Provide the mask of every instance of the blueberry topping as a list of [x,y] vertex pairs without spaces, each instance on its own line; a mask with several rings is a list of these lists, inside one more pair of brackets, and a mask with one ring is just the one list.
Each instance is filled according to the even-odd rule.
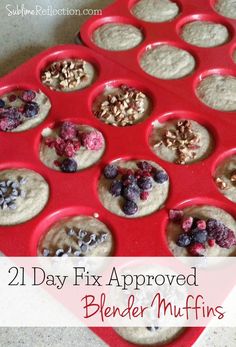
[[123,184],[122,182],[118,180],[114,180],[111,185],[110,187],[110,191],[111,195],[116,197],[120,196],[123,188]]
[[148,191],[152,189],[152,185],[153,186],[151,177],[146,176],[145,178],[145,176],[140,178],[139,178],[137,182],[138,185],[140,189],[145,190],[143,191]]
[[66,158],[66,160],[65,158],[61,164],[60,168],[62,172],[72,173],[77,171],[77,164],[75,160],[74,159]]
[[38,114],[39,110],[39,105],[37,103],[33,102],[29,102],[25,104],[25,110],[24,108],[25,114],[25,116],[28,118],[32,118],[34,117]]
[[185,247],[189,246],[191,242],[191,238],[188,234],[184,233],[180,234],[177,240],[177,242],[176,242],[179,247]]
[[0,99],[0,108],[4,108],[5,104],[4,100]]
[[167,181],[168,179],[168,175],[165,171],[161,170],[160,171],[156,171],[154,174],[153,178],[155,181],[156,182],[161,184]]
[[140,195],[140,191],[139,187],[135,184],[130,184],[124,188],[122,193],[123,197],[127,200],[133,201],[137,201],[139,199]]
[[118,169],[116,165],[110,164],[111,165],[107,165],[104,169],[104,173],[103,171],[104,176],[108,179],[115,179],[113,178],[117,177],[118,173]]
[[208,234],[206,230],[202,230],[194,229],[191,234],[193,242],[198,243],[204,244],[206,242],[208,238]]
[[128,200],[126,201],[125,202],[123,206],[123,212],[127,215],[134,215],[136,212],[137,214],[138,208],[137,204],[133,201]]

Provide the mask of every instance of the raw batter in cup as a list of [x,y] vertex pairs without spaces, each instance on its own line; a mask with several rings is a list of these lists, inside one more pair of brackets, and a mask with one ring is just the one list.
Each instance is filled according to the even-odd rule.
[[236,77],[228,75],[220,75],[214,74],[206,77],[200,82],[196,89],[196,93],[199,99],[205,104],[211,108],[221,111],[236,111]]
[[139,19],[149,22],[164,22],[169,21],[175,18],[179,12],[179,9],[176,3],[172,1],[168,0],[140,0],[135,4],[131,10],[132,14]]
[[223,195],[230,200],[234,202],[236,202],[236,155],[234,155],[227,158],[220,163],[217,168],[215,172],[215,182],[218,188]]
[[169,181],[167,173],[156,163],[149,161],[139,161],[135,160],[131,161],[120,160],[106,166],[100,178],[98,188],[98,192],[100,200],[105,208],[117,215],[124,217],[139,217],[147,215],[161,208],[167,198],[169,189]]
[[19,132],[27,130],[35,127],[41,123],[47,116],[51,108],[51,104],[49,100],[45,94],[40,91],[28,90],[22,90],[18,89],[6,94],[0,96],[0,131],[4,131]]
[[161,124],[157,121],[153,123],[153,128],[149,138],[149,143],[151,148],[157,156],[164,160],[178,164],[190,164],[204,159],[210,154],[213,148],[213,141],[210,134],[205,127],[194,121],[190,120],[178,120],[174,119]]
[[43,235],[38,245],[38,256],[58,256],[56,257],[65,256],[101,256],[101,257],[110,255],[113,247],[112,234],[105,224],[95,218],[87,216],[76,216],[74,217],[68,217],[63,219],[52,225],[45,235]]
[[143,34],[139,29],[134,26],[129,24],[115,23],[108,23],[110,24],[105,24],[97,28],[94,32],[92,36],[92,40],[97,46],[106,50],[117,51],[127,50],[133,48],[137,46],[142,42],[143,38]]
[[236,254],[236,221],[231,215],[222,209],[206,205],[188,207],[182,210],[170,210],[169,215],[170,222],[168,223],[167,230],[167,238],[169,247],[174,256],[230,256]]
[[0,225],[13,225],[25,222],[31,219],[42,211],[48,201],[49,195],[49,186],[42,176],[34,171],[26,169],[19,169],[9,169],[0,171]]
[[148,74],[155,77],[162,79],[178,79],[186,76],[192,73],[195,67],[195,60],[191,54],[184,50],[171,45],[165,44],[161,44],[149,49],[142,55],[140,63],[141,68]]
[[235,0],[216,0],[216,1],[214,6],[216,11],[223,16],[234,19],[236,18],[236,5]]
[[215,47],[223,44],[228,41],[229,37],[229,33],[227,29],[224,25],[212,22],[206,21],[194,21],[189,23],[188,23],[182,28],[181,35],[182,39],[187,42],[193,45],[200,47]]

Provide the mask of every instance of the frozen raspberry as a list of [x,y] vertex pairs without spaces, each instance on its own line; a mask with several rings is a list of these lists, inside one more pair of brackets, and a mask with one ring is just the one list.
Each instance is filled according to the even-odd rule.
[[104,145],[104,139],[101,133],[97,131],[90,131],[92,132],[84,133],[81,136],[82,141],[82,145],[86,148],[90,150],[100,150]]
[[5,104],[4,100],[0,99],[0,108],[4,108]]
[[118,174],[118,170],[117,166],[113,164],[110,164],[105,167],[103,172],[104,176],[108,179],[112,179],[116,178]]
[[221,246],[220,247],[229,249],[230,248],[234,245],[236,245],[236,238],[234,232],[226,226],[221,222],[217,220],[213,219],[209,219],[208,221],[207,219],[207,227],[208,235],[210,239],[214,239],[217,245]]
[[178,222],[182,220],[184,213],[182,210],[172,209],[170,210],[169,211],[169,219],[174,222]]
[[24,106],[20,106],[19,108],[18,106],[18,113],[19,111],[22,115],[25,111],[25,107]]
[[214,247],[215,245],[215,240],[213,239],[209,239],[208,242],[209,247]]
[[25,104],[24,113],[25,111],[25,117],[29,118],[33,118],[38,114],[39,110],[39,105],[37,103],[33,102],[29,102]]
[[74,146],[73,142],[66,142],[66,144],[64,150],[64,156],[68,157],[70,158],[74,156],[76,152],[75,146]]
[[183,222],[182,223],[182,229],[186,232],[190,231],[193,224],[193,217],[189,216],[191,217],[184,218]]
[[152,177],[151,172],[147,171],[143,171],[141,177],[151,177],[151,175]]
[[180,247],[186,247],[190,245],[191,243],[191,238],[188,234],[184,233],[183,233],[181,234],[180,234],[176,242],[176,244]]
[[112,196],[116,197],[120,196],[123,188],[123,183],[119,180],[114,180],[111,185],[109,190]]
[[153,167],[152,166],[151,164],[146,161],[141,161],[137,163],[138,168],[143,171],[146,171],[151,172]]
[[204,244],[207,240],[208,238],[208,234],[206,230],[204,230],[194,229],[191,233],[191,235],[193,242],[198,243]]
[[140,191],[139,187],[135,184],[131,184],[123,189],[122,195],[126,200],[135,201],[135,202],[139,199],[140,195]]
[[206,228],[206,221],[204,220],[198,220],[196,224],[197,224],[197,228],[200,230],[205,230]]
[[62,161],[64,162],[62,162],[60,167],[61,171],[68,173],[72,173],[77,171],[77,164],[75,160],[73,159],[67,158]]
[[9,103],[10,102],[14,102],[17,98],[18,97],[14,94],[12,94],[8,96]]
[[138,179],[137,183],[140,189],[141,189],[145,191],[150,191],[152,188],[153,187],[152,180],[150,177],[142,177]]
[[65,140],[70,140],[76,138],[77,132],[77,130],[76,125],[71,122],[67,121],[66,121],[62,123],[60,130],[60,137]]
[[153,178],[155,181],[156,182],[160,184],[162,184],[168,180],[168,176],[166,172],[162,170],[158,170],[160,171],[156,171],[153,176]]
[[125,202],[123,206],[123,212],[127,215],[133,215],[137,213],[138,209],[138,208],[137,204],[133,201],[128,200],[126,201]]
[[144,201],[148,199],[149,195],[149,192],[145,191],[142,191],[140,194],[140,199]]
[[36,93],[32,90],[27,90],[23,91],[23,92],[21,96],[21,99],[26,102],[30,102],[34,100],[36,96]]
[[205,247],[203,244],[199,243],[194,243],[194,244],[189,246],[188,249],[189,254],[192,256],[204,256],[206,252]]
[[135,182],[136,180],[135,176],[132,174],[128,174],[128,173],[124,175],[123,174],[121,178],[123,182],[124,186],[127,186]]
[[47,139],[46,137],[44,141],[45,143],[48,147],[53,148],[55,144],[55,139],[50,137],[47,137]]

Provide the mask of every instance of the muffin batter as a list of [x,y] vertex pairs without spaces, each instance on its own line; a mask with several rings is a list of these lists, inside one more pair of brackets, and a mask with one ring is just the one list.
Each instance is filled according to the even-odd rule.
[[227,158],[220,163],[215,172],[215,181],[220,191],[225,197],[234,202],[236,202],[236,155]]
[[143,39],[143,34],[139,29],[134,26],[129,24],[109,23],[110,24],[105,24],[97,28],[94,32],[92,38],[93,42],[99,47],[108,50],[114,51],[118,51],[127,50],[135,47],[141,43]]
[[149,22],[162,22],[169,21],[176,17],[179,12],[179,9],[176,3],[172,1],[168,0],[139,0],[133,7],[131,11],[133,15],[139,19]]
[[205,21],[195,21],[189,23],[185,25],[182,29],[181,35],[182,39],[191,44],[200,47],[215,47],[221,45],[228,41],[229,35],[227,28],[221,24],[217,24],[213,22]]
[[221,111],[236,111],[236,79],[234,76],[226,75],[218,75],[210,75],[204,78],[199,84],[197,88],[196,93],[199,99],[204,103],[211,108]]
[[31,219],[42,211],[48,201],[49,195],[49,186],[42,176],[32,170],[24,169],[11,169],[7,170],[0,171],[0,225],[13,225],[25,222]]
[[216,0],[215,6],[215,10],[222,15],[226,17],[235,19],[236,17],[236,4],[235,0]]
[[76,216],[74,217],[68,217],[61,220],[54,224],[41,239],[38,246],[38,256],[106,256],[110,255],[113,246],[112,235],[108,228],[102,222],[95,218],[87,216]]
[[176,79],[181,78],[190,74],[194,70],[195,66],[195,60],[191,54],[184,50],[170,45],[165,44],[161,44],[157,46],[146,51],[141,58],[140,64],[142,69],[148,74],[161,79]]

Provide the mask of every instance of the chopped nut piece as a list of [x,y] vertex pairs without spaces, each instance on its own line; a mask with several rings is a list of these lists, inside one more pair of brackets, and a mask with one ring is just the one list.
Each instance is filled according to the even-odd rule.
[[227,187],[226,181],[225,183],[222,178],[218,177],[217,177],[215,181],[217,186],[220,190],[225,190]]

